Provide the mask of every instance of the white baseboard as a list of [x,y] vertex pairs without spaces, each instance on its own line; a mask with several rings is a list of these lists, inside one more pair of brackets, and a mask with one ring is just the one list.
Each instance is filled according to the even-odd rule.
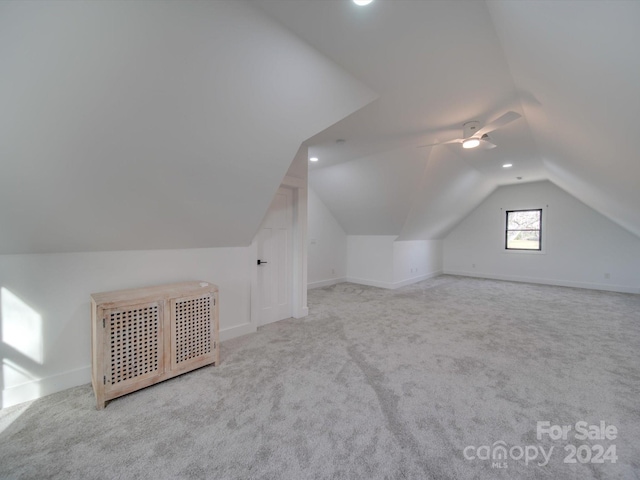
[[87,366],[41,379],[35,379],[29,382],[12,387],[5,388],[2,392],[2,408],[9,407],[21,403],[34,400],[66,389],[86,384],[91,382],[91,367]]
[[248,334],[257,332],[256,326],[250,323],[246,323],[241,325],[232,327],[225,328],[220,330],[219,335],[221,342],[227,340]]
[[[5,408],[25,402],[31,401],[70,388],[86,384],[91,382],[91,367],[88,366],[44,378],[33,380],[16,386],[5,388],[2,392],[2,402],[0,408]],[[220,340],[222,341],[248,334],[256,332],[256,329],[254,325],[248,323],[241,325],[224,329],[220,331]]]
[[370,286],[387,289],[392,289],[392,283],[378,281],[374,280],[364,279],[356,277],[346,277],[346,282]]
[[436,277],[443,274],[442,269],[437,271],[431,272],[426,274],[415,277],[398,282],[393,283],[391,288],[395,289],[410,285],[427,279]]
[[445,269],[444,274],[481,278],[519,282],[568,287],[617,292],[622,293],[640,294],[640,288],[618,285],[601,284],[588,282],[582,282],[570,281],[532,277],[527,277],[510,275],[490,274],[474,272],[447,270]]
[[348,281],[346,277],[339,277],[341,278],[336,278],[319,281],[308,283],[307,288],[309,289],[320,288],[328,286],[330,286]]
[[432,272],[401,281],[392,283],[388,282],[382,282],[374,280],[364,279],[359,278],[355,277],[347,277],[346,280],[348,282],[370,286],[387,289],[395,289],[399,288],[441,275],[443,271],[439,270],[438,271]]
[[307,307],[303,307],[300,312],[296,315],[293,317],[297,319],[307,317],[309,313],[309,308]]

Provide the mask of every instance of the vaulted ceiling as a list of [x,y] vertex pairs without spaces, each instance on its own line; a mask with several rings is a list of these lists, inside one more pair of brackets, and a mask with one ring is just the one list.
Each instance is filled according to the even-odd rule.
[[[378,0],[360,9],[347,0],[314,1],[260,0],[259,7],[377,92],[380,98],[306,141],[310,154],[320,159],[310,170],[310,183],[349,234],[398,234],[400,239],[441,238],[499,185],[548,179],[640,237],[640,155],[635,145],[635,124],[640,114],[640,60],[636,50],[640,40],[640,2],[622,1],[428,1]],[[485,151],[463,150],[458,144],[421,148],[416,146],[462,137],[462,124],[476,119],[483,125],[510,110],[523,116],[490,135],[497,148]],[[506,162],[514,165],[510,169],[501,168]]]
[[[310,168],[310,183],[349,234],[394,234],[406,239],[441,238],[499,185],[548,179],[640,237],[640,156],[634,146],[635,123],[640,113],[640,64],[635,48],[640,42],[640,2],[438,1],[378,0],[361,9],[348,0],[275,0],[86,2],[62,1],[52,2],[5,1],[0,4],[0,253],[211,247],[249,244],[271,199],[301,144],[321,160]],[[498,148],[485,151],[463,151],[459,145],[416,147],[460,137],[465,121],[488,122],[511,110],[523,117],[490,134]]]
[[31,2],[0,1],[0,253],[24,253],[232,246],[249,245],[271,200],[302,142],[376,98],[376,93],[248,3],[240,1]]

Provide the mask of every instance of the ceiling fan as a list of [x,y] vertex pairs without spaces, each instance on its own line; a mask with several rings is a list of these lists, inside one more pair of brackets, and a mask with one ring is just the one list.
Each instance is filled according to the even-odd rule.
[[476,121],[466,122],[463,126],[463,138],[456,139],[448,141],[417,146],[420,148],[449,144],[461,144],[463,148],[468,149],[474,148],[489,149],[497,147],[490,139],[488,134],[516,120],[522,116],[516,112],[509,111],[481,128],[480,127],[480,122]]

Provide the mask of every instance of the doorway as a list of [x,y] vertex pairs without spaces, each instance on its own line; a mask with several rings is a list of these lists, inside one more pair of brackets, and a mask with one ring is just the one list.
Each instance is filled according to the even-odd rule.
[[293,247],[294,214],[293,210],[293,192],[291,188],[280,187],[272,202],[262,223],[256,238],[257,250],[257,292],[258,308],[257,327],[293,316],[292,293]]

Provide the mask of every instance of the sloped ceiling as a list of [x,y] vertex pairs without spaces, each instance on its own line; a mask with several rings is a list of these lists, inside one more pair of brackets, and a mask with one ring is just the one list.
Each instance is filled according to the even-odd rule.
[[345,231],[355,235],[397,235],[405,223],[407,214],[414,201],[414,195],[420,185],[424,168],[422,154],[414,146],[407,149],[385,152],[339,164],[329,168],[318,169],[314,173],[313,189],[317,192],[323,192],[324,197],[323,201],[332,212]]
[[[310,155],[321,159],[310,167],[309,182],[349,234],[398,234],[400,239],[441,238],[499,185],[548,179],[640,237],[640,156],[634,144],[636,125],[640,112],[640,64],[636,50],[640,42],[640,2],[614,1],[573,2],[505,1],[447,1],[377,0],[361,9],[348,0],[260,0],[259,7],[380,94],[379,99],[307,140]],[[418,145],[461,137],[463,123],[475,119],[484,124],[511,109],[523,117],[490,135],[498,147],[488,151],[463,151],[457,144],[416,149]],[[504,163],[514,164],[510,169],[501,168]]]
[[2,1],[0,7],[0,253],[22,253],[231,246],[249,244],[284,174],[303,141],[377,98],[373,91],[246,1],[54,2]]
[[[640,158],[634,145],[640,108],[640,64],[636,50],[640,42],[640,1],[454,1],[377,0],[361,9],[348,0],[223,0],[217,1],[56,2],[0,1],[0,253],[19,253],[228,246],[249,244],[281,180],[301,146],[321,161],[310,167],[309,182],[349,234],[398,234],[400,239],[441,238],[499,185],[548,179],[640,237]],[[485,124],[511,109],[523,117],[490,135],[498,147],[488,151],[462,151],[458,145],[415,148],[419,145],[461,137],[463,123],[474,119]]]
[[538,101],[522,104],[549,179],[585,203],[640,237],[640,151],[637,146],[640,111],[640,56],[637,48],[640,43],[640,1],[490,2],[489,7],[515,82],[522,91],[527,92]]

